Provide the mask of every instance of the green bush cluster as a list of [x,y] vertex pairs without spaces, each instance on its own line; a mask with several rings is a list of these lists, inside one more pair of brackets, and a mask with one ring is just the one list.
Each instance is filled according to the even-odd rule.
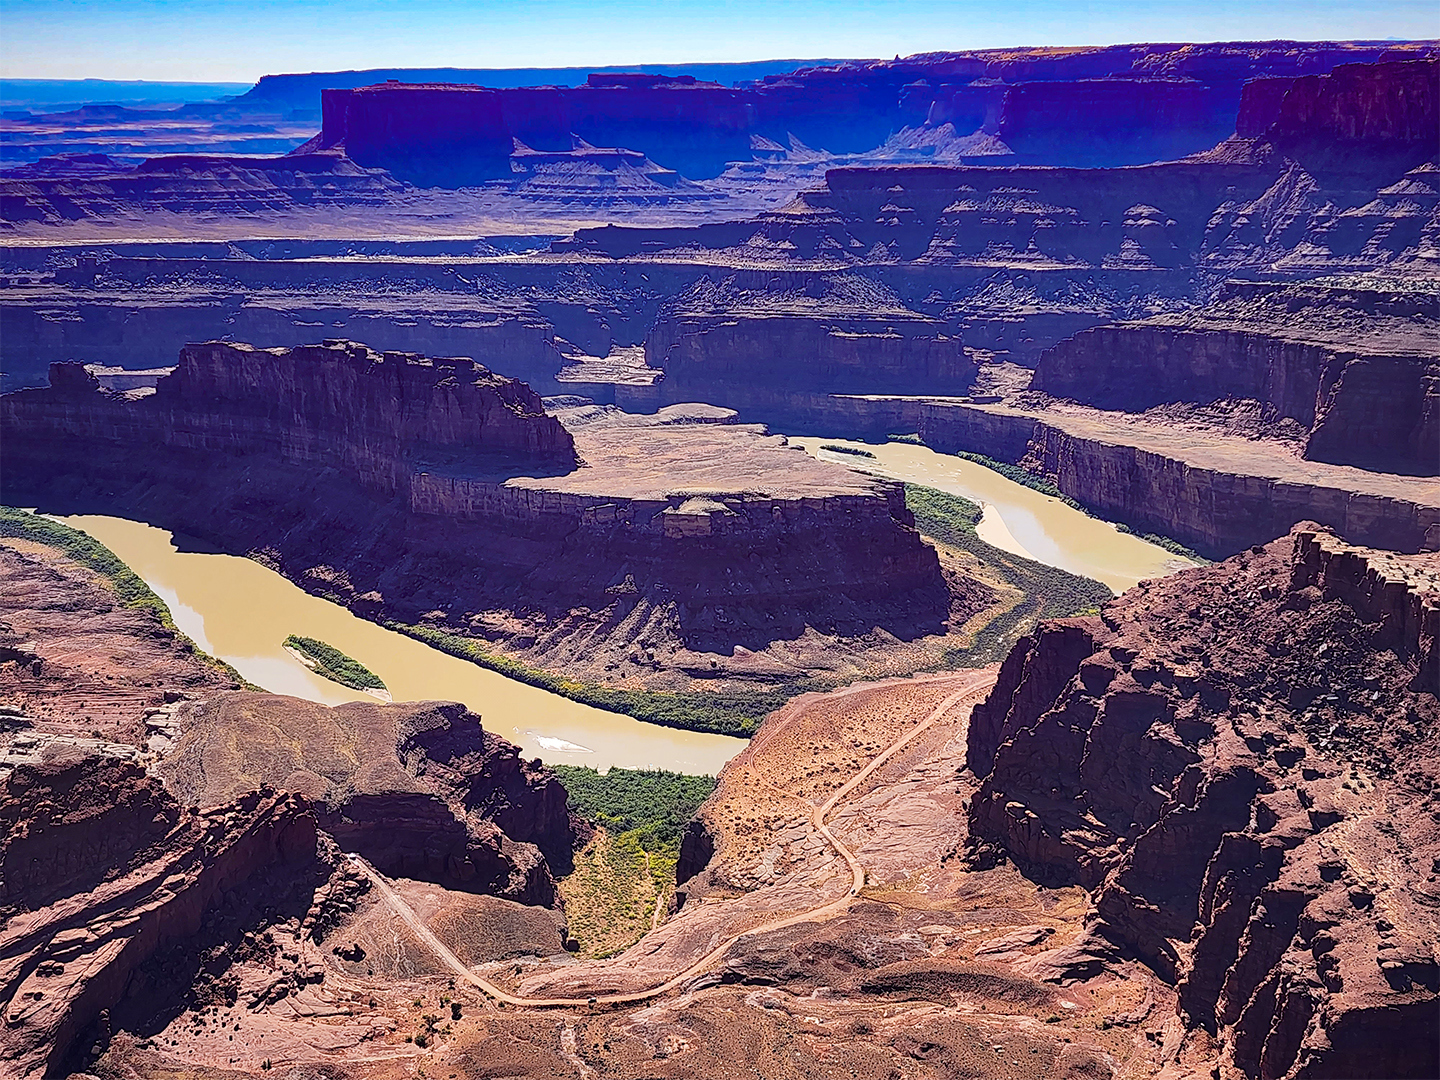
[[837,444],[822,444],[819,449],[828,451],[860,457],[874,458],[876,454],[867,450],[845,446]]
[[659,770],[637,770],[614,768],[603,774],[588,766],[553,765],[552,769],[568,792],[570,809],[616,833],[640,832],[641,846],[649,851],[660,845],[678,844],[685,825],[715,788],[716,778]]
[[971,553],[1024,595],[1019,604],[983,627],[969,647],[948,650],[945,659],[946,666],[982,666],[1002,659],[1014,642],[1040,620],[1092,613],[1114,596],[1110,589],[1100,582],[1006,552],[980,539],[975,529],[982,515],[981,507],[967,499],[919,485],[906,484],[906,503],[920,533],[953,548]]
[[284,640],[284,646],[300,652],[316,664],[316,673],[335,682],[357,690],[376,689],[385,690],[385,685],[381,679],[361,664],[327,643],[311,638],[291,634]]
[[572,680],[487,651],[475,640],[436,629],[391,621],[384,624],[386,628],[403,633],[446,653],[470,661],[511,678],[579,702],[658,725],[695,731],[743,737],[752,735],[766,715],[785,704],[792,696],[812,688],[806,681],[784,689],[737,692],[732,691],[670,692],[620,689]]
[[716,778],[657,770],[633,770],[614,768],[603,774],[588,766],[551,766],[567,790],[571,810],[605,828],[613,837],[606,856],[616,877],[624,879],[643,868],[650,874],[657,898],[663,897],[673,885],[684,827],[715,788]]

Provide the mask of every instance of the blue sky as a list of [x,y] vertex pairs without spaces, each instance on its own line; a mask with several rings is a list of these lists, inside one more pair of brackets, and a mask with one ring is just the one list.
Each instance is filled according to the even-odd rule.
[[526,67],[810,57],[884,57],[915,52],[1034,44],[1065,45],[1149,41],[1440,37],[1440,4],[1433,0],[922,0],[406,0],[0,0],[0,76],[11,78],[94,78],[247,82],[265,73],[399,66]]

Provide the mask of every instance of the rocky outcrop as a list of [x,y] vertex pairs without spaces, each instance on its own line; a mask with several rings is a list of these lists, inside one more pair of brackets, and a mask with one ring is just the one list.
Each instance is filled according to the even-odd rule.
[[185,803],[207,805],[230,801],[263,785],[302,794],[314,805],[320,826],[345,849],[358,852],[384,872],[545,906],[556,903],[549,857],[559,873],[567,872],[574,839],[563,788],[547,769],[521,759],[517,747],[483,730],[479,717],[454,703],[321,705],[276,695],[234,692],[186,707],[176,715],[181,737],[162,767],[169,786]]
[[[410,455],[480,454],[532,464],[570,466],[575,462],[573,441],[558,421],[546,416],[538,396],[524,384],[493,374],[466,358],[428,360],[414,353],[376,353],[361,345],[337,342],[267,352],[248,346],[214,342],[182,348],[177,370],[157,385],[153,403],[167,444],[212,452],[273,455],[291,463],[343,463],[365,483],[393,491],[408,473]],[[201,417],[222,414],[232,434],[219,432]]]
[[0,997],[5,1003],[4,1025],[0,1030],[0,1067],[16,1077],[68,1075],[72,1052],[90,1046],[81,1038],[89,1029],[102,1046],[108,1036],[107,1011],[120,1003],[141,965],[160,951],[197,933],[209,910],[234,889],[259,888],[278,900],[290,884],[318,870],[315,820],[302,799],[269,791],[247,793],[232,802],[200,812],[182,809],[160,783],[137,766],[98,757],[61,757],[21,767],[0,780],[0,812],[4,818],[4,889],[0,909],[8,916],[0,933]]
[[1084,331],[1042,353],[1031,388],[1105,409],[1138,412],[1170,402],[1208,403],[1234,397],[1258,401],[1272,417],[1290,419],[1309,431],[1303,450],[1304,458],[1395,472],[1435,475],[1440,468],[1440,362],[1422,346],[1414,352],[1385,351],[1383,335],[1367,333],[1340,346],[1296,340],[1283,334],[1224,328],[1222,319],[1217,326],[1184,326],[1165,319],[1156,324],[1118,324]]
[[1338,167],[1351,171],[1376,168],[1376,155],[1392,160],[1385,163],[1402,171],[1436,158],[1436,132],[1440,125],[1440,59],[1416,59],[1372,64],[1342,64],[1327,74],[1309,74],[1295,79],[1285,92],[1265,136],[1283,152],[1311,168]]
[[1437,878],[1430,863],[1440,844],[1433,815],[1439,786],[1434,638],[1440,623],[1437,556],[1403,556],[1350,546],[1312,526],[1215,566],[1144,584],[1105,606],[1098,617],[1043,625],[1010,653],[992,695],[973,712],[966,763],[982,780],[968,811],[977,858],[1001,852],[1041,882],[1082,885],[1094,898],[1093,932],[1136,954],[1177,985],[1182,1015],[1218,1036],[1226,1065],[1259,1077],[1427,1076],[1438,1051],[1433,1023],[1440,973],[1435,960]]

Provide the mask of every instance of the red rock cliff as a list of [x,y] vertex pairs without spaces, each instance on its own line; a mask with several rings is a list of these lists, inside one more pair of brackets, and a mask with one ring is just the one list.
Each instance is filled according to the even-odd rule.
[[1043,881],[1081,885],[1094,895],[1095,931],[1144,959],[1178,986],[1183,1016],[1219,1035],[1226,1064],[1247,1076],[1426,1076],[1440,1050],[1433,1021],[1440,981],[1434,953],[1440,846],[1440,707],[1435,696],[1435,634],[1440,625],[1439,556],[1399,556],[1349,545],[1304,525],[1292,535],[1217,565],[1137,587],[1106,606],[1099,617],[1044,625],[1011,652],[994,692],[972,717],[968,764],[983,780],[970,808],[972,836]]

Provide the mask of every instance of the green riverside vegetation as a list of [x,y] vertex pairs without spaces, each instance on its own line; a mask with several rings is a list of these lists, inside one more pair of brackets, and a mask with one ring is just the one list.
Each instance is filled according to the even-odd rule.
[[381,679],[361,664],[327,643],[311,638],[291,634],[284,640],[283,645],[298,652],[313,662],[315,673],[347,687],[358,690],[376,689],[381,690],[387,689]]
[[818,449],[860,457],[874,458],[876,454],[867,450],[845,446],[837,444],[821,444]]
[[914,514],[917,529],[925,536],[958,550],[969,552],[1024,595],[1018,604],[983,627],[969,647],[949,650],[944,660],[947,667],[983,666],[1002,659],[1014,642],[1040,620],[1094,612],[1114,594],[1102,583],[1004,551],[980,539],[975,531],[983,510],[976,504],[963,498],[920,485],[906,484],[906,507]]
[[620,689],[569,679],[487,651],[479,641],[428,627],[389,621],[383,624],[387,629],[406,634],[448,654],[470,661],[511,678],[579,702],[657,725],[748,738],[766,716],[797,694],[816,688],[810,680],[800,680],[786,688],[761,691],[703,691],[669,692]]
[[[716,786],[716,778],[657,770],[633,770],[614,768],[603,774],[586,766],[551,765],[569,794],[569,808],[606,831],[599,850],[582,853],[573,876],[564,885],[567,901],[585,901],[575,905],[571,930],[586,955],[607,956],[623,950],[646,931],[655,904],[664,902],[674,884],[681,839],[685,825]],[[650,890],[638,887],[648,873]],[[653,894],[653,900],[642,900],[647,890]]]
[[[1018,466],[975,453],[954,451],[950,455],[978,464],[1022,485],[1059,500],[1072,508],[1092,517],[1098,516],[1076,500],[1065,494],[1049,478],[1037,476]],[[1177,555],[1202,564],[1209,564],[1208,560],[1177,540],[1155,533],[1136,534],[1130,526],[1120,522],[1112,522],[1121,533],[1136,535],[1142,540]],[[899,435],[893,434],[888,436],[889,441],[917,445],[925,445],[917,434]],[[843,450],[835,446],[824,449]]]
[[106,579],[122,606],[151,612],[165,628],[171,631],[200,658],[223,672],[248,690],[263,689],[246,681],[228,664],[203,652],[187,637],[180,633],[165,602],[113,552],[88,534],[64,524],[19,508],[0,506],[0,536],[29,540],[53,548]]
[[717,778],[650,769],[638,770],[614,768],[603,774],[588,766],[551,765],[568,793],[570,809],[616,833],[637,832],[647,839],[641,843],[648,851],[659,845],[678,845],[685,825],[715,788]]

